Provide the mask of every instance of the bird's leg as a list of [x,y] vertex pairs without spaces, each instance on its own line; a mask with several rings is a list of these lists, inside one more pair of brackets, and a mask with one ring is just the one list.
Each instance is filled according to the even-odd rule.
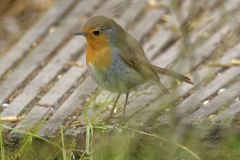
[[114,110],[119,99],[121,95],[122,94],[118,94],[117,98],[116,99],[112,109],[110,113],[110,118],[111,118]]
[[123,112],[123,119],[124,117],[126,108],[128,100],[129,93],[127,93],[126,96],[124,107]]

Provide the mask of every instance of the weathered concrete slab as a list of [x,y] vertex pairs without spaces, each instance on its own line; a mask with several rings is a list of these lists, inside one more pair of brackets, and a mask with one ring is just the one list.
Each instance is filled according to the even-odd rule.
[[83,82],[75,91],[51,117],[44,125],[40,131],[38,133],[39,136],[48,137],[55,137],[57,134],[60,128],[60,125],[65,121],[67,117],[71,115],[75,112],[76,112],[76,109],[80,107],[84,109],[85,108],[84,106],[86,102],[86,98],[90,95],[88,94],[92,92],[95,90],[96,90],[97,86],[92,80],[90,77],[87,77]]
[[31,46],[38,38],[47,32],[50,27],[58,21],[62,16],[68,12],[70,8],[74,5],[76,1],[74,0],[69,0],[66,2],[63,0],[61,0],[52,8],[28,31],[27,32],[21,39],[1,60],[0,58],[0,69],[1,67],[0,73],[0,77],[18,60]]
[[[54,51],[69,34],[73,32],[79,22],[79,15],[92,11],[90,10],[100,2],[96,0],[92,2],[92,6],[89,6],[88,9],[83,9],[86,5],[87,1],[84,3],[80,3],[66,18],[59,26],[54,33],[53,33],[31,54],[16,71],[7,81],[3,82],[0,86],[0,95],[1,97],[0,102],[1,104],[8,95],[19,85],[34,69],[38,67],[40,62],[42,61]],[[75,37],[75,41],[71,41],[60,53],[60,55],[55,58],[46,68],[44,68],[42,72],[24,89],[23,93],[18,96],[1,114],[3,117],[19,115],[21,112],[41,90],[41,87],[43,87],[53,79],[58,73],[67,61],[71,59],[71,54],[65,56],[66,52],[71,52],[72,49],[72,55],[73,55],[80,51],[84,44],[80,44],[78,47],[77,39]],[[50,43],[55,42],[54,45]],[[60,67],[55,67],[59,65]]]
[[25,116],[24,116],[23,120],[18,123],[15,127],[16,130],[12,130],[9,134],[8,137],[14,137],[19,135],[22,134],[17,131],[18,130],[24,131],[27,132],[34,132],[37,130],[35,129],[40,129],[41,125],[40,124],[43,119],[47,116],[47,114],[50,110],[50,108],[46,108],[41,106],[34,106],[36,107],[32,108],[30,112]]
[[[188,123],[188,124],[192,123],[194,124],[203,122],[212,114],[216,114],[219,110],[220,112],[221,108],[231,103],[231,102],[234,98],[240,94],[240,82],[236,82],[224,91],[219,95],[217,96],[207,104],[208,105],[203,106],[195,112],[183,119],[181,123],[185,123],[184,124]],[[239,72],[240,67],[233,68],[238,69]],[[235,74],[236,72],[237,70],[235,70]],[[239,76],[240,74],[240,73],[238,74]]]

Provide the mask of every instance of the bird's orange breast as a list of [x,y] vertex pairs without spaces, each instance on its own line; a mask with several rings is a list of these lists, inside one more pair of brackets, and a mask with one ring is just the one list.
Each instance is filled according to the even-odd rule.
[[108,68],[112,62],[112,52],[113,52],[107,40],[107,36],[105,35],[101,35],[96,38],[97,37],[90,37],[92,36],[87,37],[86,36],[88,45],[87,49],[86,58],[87,66],[90,62],[94,67],[95,69],[100,70],[105,69],[103,68]]

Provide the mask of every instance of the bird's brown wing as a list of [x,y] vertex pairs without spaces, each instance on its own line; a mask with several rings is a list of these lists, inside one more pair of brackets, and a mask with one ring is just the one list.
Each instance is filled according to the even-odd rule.
[[127,39],[125,39],[125,45],[118,45],[121,46],[125,46],[123,47],[119,47],[119,56],[129,65],[135,69],[142,75],[147,78],[152,80],[155,83],[162,89],[165,94],[170,94],[168,90],[166,88],[161,82],[156,70],[154,68],[150,62],[148,60],[141,46],[133,37],[129,37],[131,35],[129,35]]
[[191,79],[185,76],[180,74],[166,69],[153,65],[153,66],[157,72],[161,74],[170,76],[175,78],[179,78],[178,79],[186,82],[190,84],[194,84],[191,80]]

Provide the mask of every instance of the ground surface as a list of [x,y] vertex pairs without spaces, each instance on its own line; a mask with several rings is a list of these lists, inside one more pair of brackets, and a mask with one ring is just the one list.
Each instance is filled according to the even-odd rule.
[[[240,155],[240,145],[237,141],[239,136],[240,88],[240,68],[239,64],[240,52],[239,8],[240,3],[235,0],[223,1],[218,0],[195,2],[185,0],[178,4],[174,1],[164,0],[113,1],[109,0],[83,0],[79,1],[71,0],[59,0],[29,28],[16,44],[9,49],[0,60],[0,96],[2,125],[28,132],[34,132],[38,136],[49,138],[56,138],[60,133],[60,125],[63,125],[63,132],[66,137],[77,137],[77,143],[76,148],[85,149],[85,136],[86,126],[102,126],[111,136],[106,139],[104,135],[96,140],[95,146],[101,149],[101,144],[106,147],[105,143],[113,141],[122,146],[120,142],[113,138],[119,127],[124,130],[120,139],[126,138],[130,143],[126,153],[131,153],[124,159],[142,159],[156,157],[167,159],[181,158],[186,159],[194,159],[191,155],[180,149],[174,144],[164,145],[163,141],[153,136],[156,134],[169,140],[187,147],[202,159],[237,159]],[[143,90],[131,93],[127,108],[124,125],[120,121],[125,96],[121,96],[114,118],[108,122],[104,121],[108,116],[116,95],[97,88],[97,86],[88,75],[86,68],[85,59],[86,42],[84,38],[79,36],[72,36],[92,15],[103,15],[113,18],[134,37],[142,44],[147,56],[153,64],[179,72],[188,76],[193,80],[194,86],[163,76],[161,80],[170,90],[171,95],[164,95],[157,87],[146,85]],[[3,128],[5,140],[13,140],[19,136],[19,131]],[[151,134],[146,137],[128,128]],[[95,149],[97,158],[101,155],[99,149]],[[112,127],[106,127],[107,123]],[[128,131],[132,131],[130,137]],[[159,152],[153,151],[157,148]]]

